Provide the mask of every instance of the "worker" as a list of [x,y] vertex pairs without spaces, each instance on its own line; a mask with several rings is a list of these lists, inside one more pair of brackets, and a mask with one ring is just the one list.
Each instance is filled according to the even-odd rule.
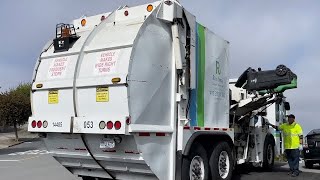
[[288,118],[288,122],[284,123],[279,126],[277,126],[273,125],[268,122],[266,124],[271,126],[277,130],[278,130],[282,131],[284,139],[284,144],[285,152],[288,162],[290,168],[290,172],[288,174],[292,176],[293,177],[298,177],[300,172],[299,169],[300,151],[304,150],[303,149],[302,143],[303,145],[303,132],[301,126],[297,123],[295,121],[295,115],[291,114],[287,116]]

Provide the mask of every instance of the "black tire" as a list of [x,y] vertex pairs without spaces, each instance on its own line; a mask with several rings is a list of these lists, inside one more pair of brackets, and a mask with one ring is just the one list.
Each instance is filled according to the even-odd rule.
[[276,71],[276,75],[281,76],[283,76],[287,74],[288,70],[288,68],[284,65],[279,65],[278,67],[277,65]]
[[305,161],[305,167],[309,169],[312,169],[313,167],[313,163],[309,161]]
[[[214,148],[210,158],[209,165],[210,163],[211,179],[214,180],[230,180],[232,176],[234,164],[232,151],[231,148],[227,142],[220,142]],[[224,165],[227,167],[225,167],[227,171],[225,175],[220,175],[219,170],[219,168],[222,166],[219,166],[220,160],[220,155],[222,155],[223,154],[229,158],[225,158],[225,163],[221,162],[223,166]],[[227,165],[228,163],[229,165],[229,166]]]
[[275,156],[275,148],[274,141],[271,139],[274,137],[267,136],[264,143],[263,158],[263,169],[267,171],[269,171],[273,169]]
[[[195,158],[199,158],[200,157],[202,159],[204,168],[204,175],[202,179],[199,180],[208,180],[209,174],[209,166],[208,157],[205,148],[199,143],[195,142],[192,146],[192,147],[188,156],[184,157],[182,161],[182,179],[185,180],[191,180],[190,175],[190,166],[192,161],[197,159],[193,159]],[[196,172],[196,173],[200,173],[201,174],[200,172]]]

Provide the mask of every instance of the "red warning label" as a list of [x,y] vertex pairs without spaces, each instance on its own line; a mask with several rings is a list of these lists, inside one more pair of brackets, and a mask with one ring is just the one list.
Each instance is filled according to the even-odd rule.
[[98,54],[97,60],[95,64],[94,65],[94,74],[97,75],[101,75],[110,74],[116,72],[118,60],[119,52],[119,50],[113,50],[111,51],[106,51],[99,53]]
[[49,78],[64,78],[66,74],[68,62],[68,58],[66,57],[63,57],[59,58],[55,58],[52,62],[49,68],[49,70],[48,74]]

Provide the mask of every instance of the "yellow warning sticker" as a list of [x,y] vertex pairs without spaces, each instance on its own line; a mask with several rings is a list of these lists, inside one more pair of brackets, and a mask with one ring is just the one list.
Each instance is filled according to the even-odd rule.
[[96,102],[109,102],[109,88],[107,87],[97,87],[96,90]]
[[52,90],[48,92],[48,103],[51,104],[58,104],[59,102],[59,97],[58,90]]

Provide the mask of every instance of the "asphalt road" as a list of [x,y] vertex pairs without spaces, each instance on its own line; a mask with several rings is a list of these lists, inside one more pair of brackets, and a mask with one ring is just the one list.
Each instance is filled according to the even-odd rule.
[[42,141],[36,141],[34,142],[25,143],[9,148],[0,150],[0,179],[3,180],[80,180],[80,178],[77,178],[64,168],[50,156],[46,150]]
[[[50,156],[46,150],[43,143],[40,141],[35,141],[33,142],[27,142],[10,148],[4,149],[0,149],[0,179],[7,180],[76,180],[80,180],[80,178],[74,176],[69,172],[65,169]],[[234,175],[232,180],[286,180],[290,179],[303,180],[320,180],[320,166],[316,166],[315,168],[310,170],[304,168],[304,163],[300,164],[300,170],[304,171],[297,178],[293,178],[287,175],[288,170],[288,166],[284,163],[277,163],[276,166],[272,172],[264,172],[257,168],[249,168],[245,166],[240,167]]]

